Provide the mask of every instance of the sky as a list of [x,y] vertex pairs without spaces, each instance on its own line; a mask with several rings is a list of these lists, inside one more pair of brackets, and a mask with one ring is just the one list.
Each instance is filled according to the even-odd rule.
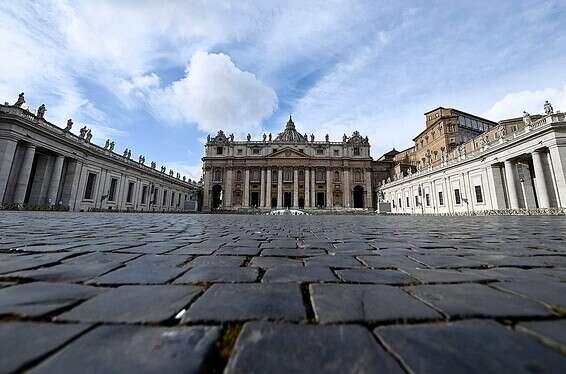
[[201,175],[201,159],[207,134],[214,135],[221,129],[241,140],[249,133],[258,141],[263,133],[280,133],[291,113],[298,130],[322,140],[327,133],[336,141],[356,130],[369,137],[375,159],[394,147],[399,150],[413,145],[411,139],[424,128],[424,113],[437,107],[452,107],[493,120],[522,116],[522,110],[540,114],[545,100],[551,100],[556,110],[566,111],[566,0],[533,1],[527,0],[422,1],[348,0],[167,1],[111,0],[0,1],[0,101],[13,103],[22,91],[31,111],[43,103],[47,106],[46,119],[62,127],[72,117],[75,132],[85,125],[92,129],[94,142],[101,145],[109,138],[115,141],[117,153],[129,147],[135,160],[138,154],[198,181]]

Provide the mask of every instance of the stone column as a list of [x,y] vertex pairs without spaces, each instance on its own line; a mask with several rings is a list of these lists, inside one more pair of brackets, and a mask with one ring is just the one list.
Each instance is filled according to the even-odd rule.
[[277,194],[277,207],[278,209],[282,209],[283,202],[282,199],[283,176],[283,171],[280,167],[278,170],[278,175]]
[[532,155],[535,177],[535,186],[539,208],[550,208],[550,201],[548,189],[544,172],[543,164],[542,159],[543,155],[538,151],[533,151]]
[[311,186],[310,190],[311,204],[312,207],[316,207],[317,202],[316,201],[316,170],[317,169],[313,168],[311,170],[311,176],[310,178]]
[[4,200],[8,183],[9,177],[17,146],[17,141],[10,139],[0,139],[0,205]]
[[19,204],[23,204],[24,202],[27,189],[30,178],[31,172],[32,167],[36,149],[35,145],[27,144],[26,147],[24,157],[21,165],[16,184],[14,196],[14,203]]
[[562,145],[552,145],[548,147],[549,149],[549,160],[551,167],[551,171],[554,178],[556,192],[557,204],[558,207],[566,207],[566,148]]
[[519,200],[517,190],[517,186],[516,173],[514,169],[514,163],[510,160],[505,160],[504,163],[507,186],[510,208],[513,209],[519,209]]
[[225,207],[228,208],[232,207],[232,193],[233,187],[232,189],[233,170],[229,167],[226,172],[226,178],[225,189],[223,197],[224,198],[224,202],[223,202]]
[[328,208],[332,208],[333,206],[333,201],[332,197],[333,195],[333,191],[332,184],[333,186],[332,179],[332,172],[329,167],[328,169],[327,167],[326,174],[326,187],[327,185],[326,193],[326,207]]
[[304,182],[304,204],[305,208],[311,207],[310,206],[310,176],[309,169],[305,167],[304,174],[305,179]]
[[259,207],[265,207],[265,170],[263,167],[261,170],[260,195]]
[[[212,186],[211,185],[213,169],[211,168],[204,168],[204,174],[203,178],[204,182],[203,189],[203,211],[208,211],[212,210],[210,198],[210,194]],[[158,200],[154,207],[159,208],[161,202],[158,195]]]
[[298,188],[298,169],[294,169],[293,186],[294,187],[293,192],[293,208],[298,208],[299,189]]
[[272,175],[271,168],[267,168],[266,175],[266,187],[265,206],[270,209],[271,209],[271,204],[272,184]]
[[343,204],[345,208],[350,208],[350,198],[351,194],[350,183],[350,176],[349,169],[344,169],[343,174],[343,184],[342,182],[343,190]]
[[243,207],[249,207],[250,188],[249,183],[250,185],[250,170],[246,168],[245,173],[244,190],[244,194],[243,198],[244,200],[242,204]]
[[367,196],[365,200],[366,208],[371,209],[373,209],[373,199],[372,186],[371,175],[371,171],[366,171],[365,173],[366,193]]
[[47,196],[47,200],[48,204],[52,206],[57,204],[57,197],[62,174],[63,165],[65,157],[62,155],[57,155],[55,161],[53,168],[48,190]]

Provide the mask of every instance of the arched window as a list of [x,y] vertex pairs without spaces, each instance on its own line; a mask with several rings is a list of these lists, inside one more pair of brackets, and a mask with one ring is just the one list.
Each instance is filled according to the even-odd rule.
[[334,174],[334,181],[336,182],[340,182],[340,175],[339,171],[335,171]]
[[354,175],[354,181],[357,182],[362,182],[362,174],[361,170],[355,170]]
[[219,168],[215,168],[213,174],[213,180],[216,181],[221,181],[222,179],[222,170]]

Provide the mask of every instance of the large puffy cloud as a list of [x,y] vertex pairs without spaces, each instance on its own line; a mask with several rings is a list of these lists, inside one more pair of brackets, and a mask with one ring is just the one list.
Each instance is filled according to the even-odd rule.
[[548,88],[541,90],[525,90],[508,94],[494,104],[484,115],[487,118],[499,120],[521,116],[524,110],[533,114],[543,112],[543,107],[545,100],[550,100],[556,110],[566,110],[566,86],[559,88]]
[[[196,122],[202,131],[211,132],[221,129],[239,134],[250,132],[257,132],[261,127],[261,121],[272,114],[277,107],[277,96],[274,90],[262,83],[253,74],[239,70],[227,55],[210,53],[200,51],[194,54],[190,61],[185,77],[164,88],[146,90],[149,101],[157,115],[165,120],[171,120],[178,123]],[[148,80],[139,80],[145,82]]]

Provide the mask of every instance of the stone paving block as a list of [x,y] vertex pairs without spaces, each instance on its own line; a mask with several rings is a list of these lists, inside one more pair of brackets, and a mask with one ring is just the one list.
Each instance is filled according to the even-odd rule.
[[144,255],[127,263],[125,266],[91,280],[90,283],[105,285],[134,284],[163,284],[176,277],[186,270],[183,265],[187,260],[188,256],[164,255]]
[[452,284],[448,285],[427,285],[408,288],[409,292],[437,307],[451,317],[475,317],[479,316],[488,317],[532,317],[553,315],[550,311],[540,304],[536,302],[517,296],[496,290],[488,286],[479,284]]
[[246,258],[243,256],[197,256],[186,265],[190,267],[205,266],[222,266],[237,267],[241,266],[244,262]]
[[337,282],[339,281],[332,272],[328,266],[318,266],[300,267],[294,266],[283,265],[275,267],[266,270],[261,282],[270,283],[308,282]]
[[269,256],[292,257],[304,257],[311,256],[326,255],[326,252],[322,249],[309,248],[303,249],[296,249],[276,248],[270,249],[272,248],[268,248],[261,251],[261,256]]
[[220,246],[220,244],[210,244],[212,245],[204,244],[200,244],[196,245],[189,245],[181,247],[170,252],[167,254],[174,255],[193,255],[197,256],[204,255],[210,255],[216,251]]
[[295,321],[301,321],[305,319],[306,315],[299,286],[292,284],[214,284],[203,295],[194,302],[182,318],[182,322],[209,321],[215,322],[230,321],[242,321],[260,319]]
[[54,282],[83,282],[116,269],[129,261],[141,255],[135,254],[105,253],[96,252],[83,255],[65,260],[60,264],[48,267],[43,267],[32,270],[27,270],[8,274],[14,277]]
[[483,320],[473,320],[453,323],[416,325],[412,326],[391,326],[379,327],[374,331],[384,342],[390,348],[397,353],[413,372],[426,374],[453,373],[556,373],[563,372],[566,365],[566,357],[544,346],[531,338],[513,331],[493,321]]
[[424,267],[423,265],[411,259],[404,255],[374,255],[372,256],[357,256],[357,258],[370,267],[378,269],[379,268],[411,268]]
[[38,317],[52,313],[58,310],[75,304],[81,301],[94,297],[105,290],[93,287],[81,285],[61,283],[33,282],[4,288],[0,289],[0,315],[17,315],[23,317]]
[[557,281],[541,281],[530,280],[526,281],[514,281],[494,284],[495,287],[505,290],[509,290],[515,293],[543,303],[557,306],[566,309],[566,283],[561,283]]
[[413,277],[424,283],[452,283],[475,282],[496,281],[498,279],[495,274],[491,275],[483,273],[470,271],[469,269],[462,269],[458,270],[448,269],[418,269],[411,268],[407,269],[401,269]]
[[308,240],[304,240],[302,243],[298,243],[301,248],[309,248],[326,249],[326,250],[334,248],[332,243],[334,242],[330,241],[318,240],[310,239],[306,239]]
[[236,247],[229,246],[227,247],[222,247],[215,252],[215,255],[227,255],[250,256],[255,256],[259,254],[261,250],[259,247],[250,247],[252,246],[244,247]]
[[6,254],[0,253],[0,274],[12,273],[13,272],[54,264],[68,257],[76,255],[76,253],[65,252],[63,253],[30,254]]
[[325,323],[354,322],[364,321],[369,322],[407,320],[416,320],[439,319],[443,316],[397,287],[382,285],[344,285],[325,284],[321,285],[309,285],[313,307],[318,322]]
[[181,246],[181,244],[174,243],[168,242],[157,242],[155,243],[150,243],[134,247],[119,250],[119,252],[126,253],[154,254],[164,254],[173,251]]
[[303,262],[302,260],[280,257],[271,257],[257,256],[252,259],[249,266],[256,267],[264,268],[265,269],[272,268],[280,266],[296,266],[303,267]]
[[342,326],[319,326],[284,324],[279,324],[263,322],[252,322],[245,325],[236,343],[234,350],[225,370],[225,374],[248,373],[270,373],[274,374],[303,373],[404,373],[392,357],[381,348],[364,327],[352,325]]
[[264,249],[270,248],[271,249],[294,249],[298,248],[298,244],[296,240],[294,239],[276,239],[269,242],[265,242],[261,243],[261,248]]
[[0,373],[10,373],[20,370],[52,352],[70,340],[85,331],[90,325],[78,324],[56,324],[33,322],[25,322],[7,321],[5,322],[0,322]]
[[432,268],[453,268],[480,267],[482,263],[473,259],[473,258],[461,256],[451,255],[436,255],[432,254],[422,255],[412,254],[408,256],[414,260]]
[[81,244],[71,243],[66,243],[64,244],[46,244],[34,245],[18,247],[12,248],[16,251],[33,252],[38,252],[42,253],[51,252],[67,251],[81,246]]
[[157,286],[123,286],[112,289],[58,316],[57,320],[88,322],[138,323],[161,322],[174,316],[195,298],[201,291],[199,287],[187,286],[155,285]]
[[344,282],[359,283],[391,284],[410,284],[419,283],[416,279],[400,271],[383,269],[347,269],[345,270],[337,270],[336,273]]
[[30,373],[86,373],[198,373],[205,372],[207,365],[210,361],[214,345],[220,336],[220,327],[198,326],[169,328],[163,327],[115,325],[117,326],[100,326],[81,337],[33,369]]
[[561,320],[540,321],[522,322],[515,326],[517,331],[528,333],[536,337],[555,346],[559,346],[566,355],[566,319]]
[[357,260],[352,256],[347,256],[338,255],[334,256],[316,256],[310,257],[305,259],[305,266],[326,266],[334,268],[361,268],[363,265]]
[[257,280],[259,271],[255,268],[220,266],[214,266],[204,265],[192,268],[173,282],[176,284],[204,283],[241,283],[254,282]]

